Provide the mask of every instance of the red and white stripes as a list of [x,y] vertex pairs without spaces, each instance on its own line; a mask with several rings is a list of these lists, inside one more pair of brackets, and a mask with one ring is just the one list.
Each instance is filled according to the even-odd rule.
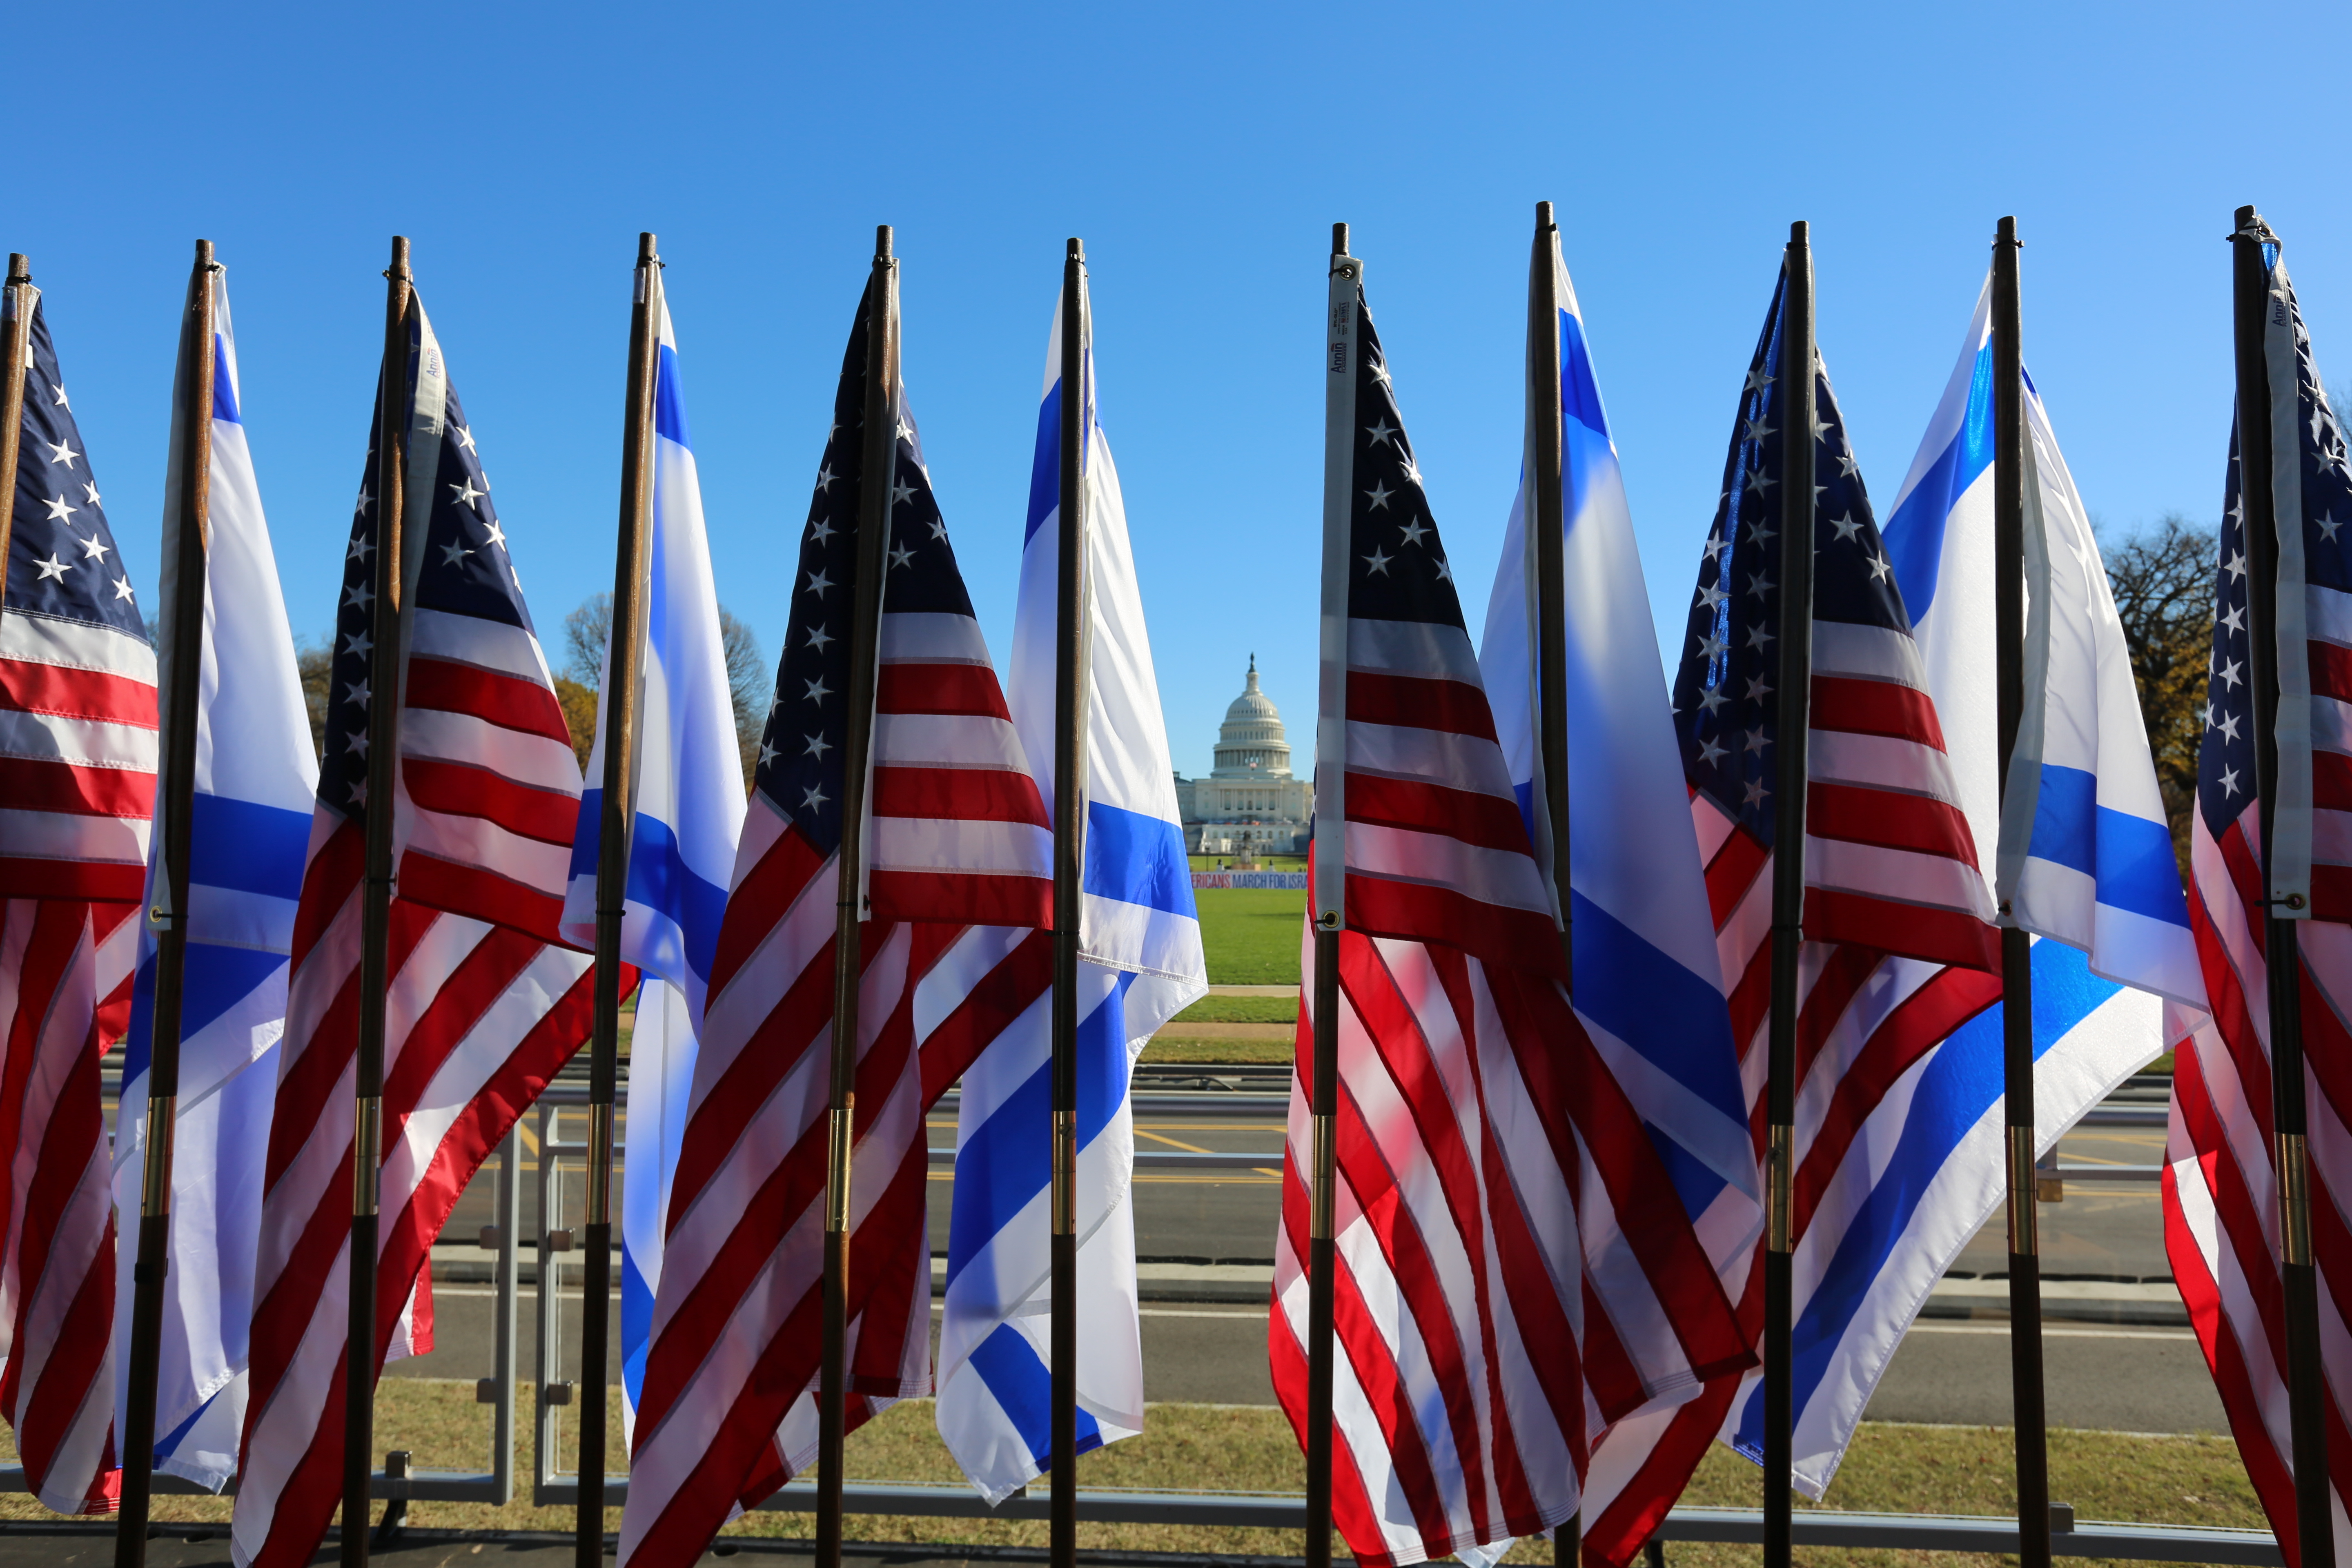
[[135,906],[142,900],[158,753],[156,657],[145,641],[102,624],[12,611],[0,616],[0,897],[105,900]]
[[[373,1363],[433,1348],[428,1252],[469,1178],[588,1035],[592,1007],[591,959],[553,944],[581,784],[577,763],[536,639],[515,623],[414,607],[404,688],[401,789],[395,817],[398,882],[388,941],[378,1266]],[[257,1255],[250,1392],[231,1546],[239,1567],[307,1563],[339,1505],[343,1448],[364,822],[322,801],[316,813],[292,948],[289,1003]]]
[[401,729],[400,885],[403,898],[556,940],[582,783],[576,752],[536,638],[522,627],[420,607],[413,611]]
[[[636,1424],[621,1560],[632,1565],[692,1563],[736,1509],[754,1505],[811,1461],[816,1449],[830,1042],[839,857],[819,847],[762,789],[750,804],[713,968],[680,1162],[672,1183],[661,1279]],[[976,624],[967,613],[891,613],[882,616],[869,829],[871,917],[862,930],[849,1246],[848,1425],[930,1386],[926,1112],[992,1039],[1048,993],[1051,830]],[[782,721],[772,717],[765,751],[774,750]]]
[[120,1485],[110,1423],[113,1220],[99,1057],[127,1027],[157,762],[156,662],[146,641],[111,625],[13,609],[0,616],[0,1122],[7,1153],[0,1185],[0,1408],[13,1426],[31,1491],[54,1511],[111,1512]]
[[[1792,1230],[1800,1244],[1819,1220],[1833,1237],[1866,1190],[1837,1177],[1871,1113],[1949,1032],[1999,999],[1998,947],[1988,900],[1914,640],[1884,627],[1820,620],[1814,628],[1804,947],[1801,952]],[[1596,1566],[1628,1563],[1686,1484],[1752,1373],[1732,1373],[1679,1407],[1650,1410],[1596,1436],[1585,1528],[1586,1560]],[[1760,1173],[1766,1144],[1764,1092],[1770,998],[1771,850],[1696,790],[1692,805]],[[1723,1288],[1736,1297],[1746,1337],[1760,1338],[1763,1312],[1761,1245],[1744,1237],[1711,1250]]]
[[128,994],[131,968],[126,937],[135,941],[134,906],[13,898],[0,903],[0,1128],[6,1135],[7,1159],[0,1167],[0,1217],[7,1226],[0,1252],[0,1405],[14,1429],[29,1489],[47,1509],[70,1515],[113,1511],[121,1485],[112,1436],[111,1331],[114,1237],[109,1155],[101,1101],[98,1016],[101,986]]
[[977,625],[969,614],[893,612],[881,616],[868,850],[868,887],[874,918],[946,920],[1009,926],[1046,924],[1051,897],[1051,826]]
[[[621,1554],[627,1563],[692,1563],[737,1506],[751,1506],[810,1462],[818,1438],[812,1392],[818,1369],[835,868],[755,795],[714,971],[687,1134],[672,1188],[662,1279],[637,1425]],[[864,928],[851,1193],[849,1384],[853,1428],[894,1399],[928,1393],[930,1276],[924,1197],[928,1159],[924,1114],[991,1039],[1045,996],[1051,984],[1050,940],[1036,930],[878,921]]]
[[1347,927],[1382,935],[1453,943],[1541,973],[1563,973],[1565,965],[1549,895],[1535,864],[1469,639],[1458,624],[1353,618],[1349,623],[1346,787]]
[[[1938,962],[1998,971],[1999,949],[1991,906],[1916,643],[1906,633],[1882,626],[1823,620],[1814,623],[1806,845],[1805,936],[1811,942],[1848,942]],[[1769,930],[1769,882],[1760,911],[1741,921],[1741,936]],[[1727,952],[1727,975],[1746,974],[1748,955]],[[1717,838],[1701,826],[1703,847],[1711,850]]]
[[[2249,805],[2218,844],[2200,813],[2192,824],[2191,922],[2202,961],[2211,1013],[2193,1025],[2177,1053],[2163,1183],[2167,1253],[2253,1485],[2291,1564],[2300,1562],[2287,1393],[2263,889],[2254,846],[2259,804]],[[2346,1498],[2352,1494],[2352,1389],[2343,1385],[2347,1361],[2338,1349],[2352,1340],[2352,1231],[2341,1209],[2346,1190],[2352,1189],[2352,1030],[2347,1030],[2344,977],[2352,973],[2352,927],[2340,918],[2315,918],[2299,925],[2312,1242],[2319,1281],[2319,1320],[2336,1554],[2352,1552]],[[2352,804],[2329,786],[2347,763],[2343,740],[2314,723],[2315,818]],[[2315,710],[2352,700],[2352,682],[2337,683],[2316,649],[2312,666]],[[2315,837],[2313,888],[2317,911],[2328,915],[2325,827]],[[2183,1031],[2168,1009],[2168,1037]]]

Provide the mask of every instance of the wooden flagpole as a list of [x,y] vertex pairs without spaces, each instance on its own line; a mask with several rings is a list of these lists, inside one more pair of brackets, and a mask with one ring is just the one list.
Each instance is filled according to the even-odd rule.
[[1814,541],[1815,362],[1812,277],[1807,223],[1793,222],[1786,252],[1783,320],[1778,372],[1782,446],[1779,699],[1777,721],[1770,995],[1767,1070],[1768,1127],[1764,1377],[1764,1560],[1767,1568],[1787,1568],[1791,1561],[1792,1400],[1792,1201],[1793,1110],[1799,972],[1804,894]]
[[604,1540],[612,1228],[610,1201],[617,1060],[620,958],[635,793],[638,698],[646,615],[644,588],[652,500],[654,416],[660,313],[661,267],[653,233],[641,233],[635,275],[624,420],[618,531],[605,675],[603,769],[596,880],[595,972],[589,1089],[575,1553],[579,1568],[602,1568]]
[[[1552,202],[1538,202],[1530,265],[1527,357],[1526,470],[1528,559],[1537,589],[1535,694],[1552,884],[1570,993],[1574,973],[1567,721],[1564,586],[1564,435],[1559,318],[1559,233]],[[1572,1566],[1580,1556],[1580,1516],[1572,1516],[1553,1527],[1554,1563]]]
[[851,1174],[861,965],[860,924],[864,912],[863,843],[875,702],[884,554],[891,515],[898,408],[895,393],[898,363],[898,267],[890,226],[880,226],[869,289],[857,547],[845,726],[829,1084],[828,1173],[824,1260],[815,1568],[839,1568],[842,1550],[843,1470],[846,1391],[845,1353]]
[[25,378],[30,359],[30,326],[40,291],[32,285],[28,258],[22,253],[10,253],[4,286],[0,286],[0,594],[5,594],[17,479]]
[[[2003,903],[2001,938],[2011,1348],[2021,1568],[2050,1568],[2052,1553],[2035,1163],[2036,1131],[2031,937],[2008,921],[2011,911]],[[2006,802],[2011,763],[2024,708],[2026,439],[2022,390],[2020,271],[2015,218],[2000,218],[1993,250],[1991,323],[1996,442],[1994,529],[1999,795]]]
[[1050,1253],[1051,1445],[1049,1561],[1053,1568],[1076,1568],[1076,1181],[1077,1149],[1076,984],[1082,921],[1090,637],[1087,548],[1086,446],[1090,437],[1087,280],[1082,240],[1073,237],[1067,243],[1061,302],[1059,476],[1056,605],[1053,996],[1051,1020],[1053,1174]]
[[182,326],[180,397],[172,592],[169,603],[168,672],[163,692],[163,764],[158,794],[163,874],[152,889],[156,901],[148,912],[156,941],[144,1163],[127,1370],[124,1430],[117,1437],[123,1470],[114,1557],[119,1568],[143,1564],[152,1489],[163,1300],[171,1224],[173,1142],[182,1037],[194,786],[207,571],[209,470],[215,363],[215,261],[211,242],[198,239]]
[[[2256,789],[2260,801],[2263,875],[2269,905],[2265,942],[2275,1174],[2278,1188],[2286,1387],[2294,1479],[2299,1568],[2333,1568],[2335,1554],[2324,1403],[2326,1396],[2311,1236],[2299,937],[2302,896],[2279,897],[2271,875],[2279,771],[2276,726],[2281,690],[2277,616],[2279,529],[2273,486],[2273,418],[2266,340],[2272,285],[2262,248],[2277,239],[2252,205],[2238,208],[2232,237],[2235,371],[2242,518],[2249,572],[2249,670]],[[2296,516],[2284,523],[2300,531],[2305,520]]]
[[1316,872],[1310,895],[1313,921],[1310,1200],[1308,1260],[1306,1568],[1331,1568],[1332,1536],[1336,1162],[1339,940],[1344,922],[1345,856],[1346,679],[1349,534],[1353,477],[1355,387],[1361,345],[1356,320],[1363,269],[1349,253],[1349,226],[1334,224],[1327,319],[1327,424],[1315,841]]
[[389,915],[394,889],[394,816],[399,732],[404,481],[411,399],[407,371],[412,279],[407,238],[396,236],[392,243],[380,384],[376,466],[378,521],[371,605],[370,691],[354,1121],[352,1146],[353,1203],[349,1250],[344,1453],[340,1561],[344,1568],[362,1568],[368,1563],[378,1266],[381,1122],[387,996]]

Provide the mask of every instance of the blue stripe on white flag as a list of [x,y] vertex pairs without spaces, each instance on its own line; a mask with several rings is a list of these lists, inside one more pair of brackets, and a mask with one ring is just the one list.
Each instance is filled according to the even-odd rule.
[[[181,1020],[180,1090],[174,1124],[174,1199],[157,1384],[157,1468],[217,1489],[235,1472],[246,1409],[246,1376],[263,1175],[276,1090],[276,1046],[282,1033],[291,935],[311,826],[317,764],[278,578],[238,406],[236,363],[225,277],[216,281],[208,489],[210,531],[188,903],[182,916],[189,942]],[[116,1204],[125,1216],[138,1214],[153,1026],[155,938],[142,931],[114,1152]],[[140,1226],[127,1216],[117,1234],[116,1338],[126,1337]],[[117,1421],[121,1421],[128,1357],[117,1355]]]
[[2171,838],[2166,826],[2101,805],[2096,801],[2097,776],[2083,770],[2045,763],[2042,768],[2036,816],[2029,844],[2030,856],[2095,878],[2097,902],[2187,930],[2189,921]]
[[1160,818],[1095,800],[1088,803],[1084,890],[1089,897],[1140,906],[1187,919],[1197,920],[1187,856],[1180,826]]
[[1955,502],[1991,467],[1994,456],[1991,351],[1988,342],[1975,353],[1966,385],[1956,398],[1950,392],[1931,426],[1929,439],[1946,438],[1925,470],[1907,481],[1882,536],[1915,627],[1930,614],[1941,574],[1944,522]]
[[2179,873],[2121,631],[2100,563],[2098,543],[2031,377],[2022,387],[2030,462],[2029,573],[2048,584],[2044,606],[2029,592],[2028,712],[2016,746],[2037,787],[2031,823],[2002,821],[1989,668],[1979,656],[1993,632],[1993,384],[1989,283],[1886,529],[1886,546],[1920,646],[1980,863],[2022,927],[2089,951],[2094,972],[2198,1006],[2204,996]]
[[[1990,1131],[1997,1139],[2003,1101],[2003,1016],[1998,1005],[1981,1012],[1937,1047],[1915,1074],[1911,1090],[1890,1092],[1855,1141],[1844,1173],[1884,1161],[1864,1200],[1848,1218],[1816,1282],[1799,1295],[1792,1331],[1792,1395],[1799,1432],[1800,1469],[1830,1443],[1828,1468],[1832,1472],[1872,1387],[1925,1297],[1908,1269],[1888,1267],[1925,1257],[1949,1260],[1986,1220],[2000,1189],[1997,1147],[1985,1171],[1963,1170],[1962,1145]],[[2038,938],[2033,945],[2034,1051],[2038,1070],[2054,1051],[2084,1045],[2073,1037],[2126,990],[2093,973],[2079,949]],[[1751,1376],[1730,1437],[1738,1450],[1761,1462],[1763,1392]],[[1939,1186],[1951,1175],[1978,1176],[1990,1199],[1965,1208],[1940,1199]],[[2084,1107],[2076,1104],[2043,1122],[2042,1144],[2051,1146]],[[1816,1497],[1830,1475],[1818,1471],[1799,1480]],[[1825,1391],[1841,1408],[1814,1408]]]
[[[1564,580],[1569,635],[1566,700],[1576,744],[1570,749],[1570,931],[1576,975],[1575,1003],[1610,1068],[1643,1117],[1694,1219],[1728,1192],[1752,1214],[1719,1227],[1727,1234],[1759,1220],[1754,1157],[1698,850],[1622,480],[1572,290],[1563,270],[1559,326],[1564,423]],[[1534,684],[1524,483],[1508,521],[1480,654],[1481,668],[1520,806],[1539,845],[1545,837],[1535,809]]]
[[[746,803],[719,616],[673,324],[662,295],[656,373],[651,521],[645,580],[646,628],[638,710],[635,807],[625,887],[621,957],[645,973],[634,1032],[625,1129],[631,1179],[623,1185],[622,1351],[625,1421],[632,1426],[649,1343],[653,1300],[659,1277],[667,1194],[677,1159],[700,1017]],[[605,695],[600,689],[598,731],[575,830],[563,918],[563,935],[584,945],[595,940],[595,883],[602,829]]]
[[[1133,1135],[1127,1098],[1132,1056],[1156,1028],[1206,990],[1205,964],[1153,668],[1114,462],[1089,408],[1087,462],[1093,687],[1088,722],[1079,1008],[1078,1299],[1075,1306],[1087,1326],[1077,1373],[1083,1447],[1132,1435],[1143,1419],[1129,1194]],[[963,1077],[937,1415],[940,1434],[981,1493],[995,1501],[1036,1475],[1047,1458],[1049,1380],[1042,1354],[1050,1245],[1046,1203],[1051,1185],[1050,1046],[1043,1001],[989,1046]],[[1058,783],[1053,776],[1061,399],[1058,308],[1040,405],[1007,697],[1015,726],[1049,809]]]

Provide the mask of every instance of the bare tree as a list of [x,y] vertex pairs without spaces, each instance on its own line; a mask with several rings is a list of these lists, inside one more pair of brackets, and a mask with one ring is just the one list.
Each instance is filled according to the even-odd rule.
[[602,670],[611,626],[612,595],[602,592],[590,597],[564,618],[564,658],[560,673],[593,692],[600,688]]
[[305,637],[297,646],[298,674],[308,711],[315,752],[323,760],[325,731],[331,693],[333,649],[331,641]]
[[2148,528],[2103,551],[2129,656],[2171,836],[2185,877],[2190,814],[2194,806],[2211,645],[2218,531],[2171,512]]
[[[736,732],[747,788],[750,783],[771,696],[772,676],[755,635],[749,626],[721,605],[719,615]],[[603,592],[589,598],[565,618],[562,675],[593,694],[599,688],[611,626],[611,594]]]

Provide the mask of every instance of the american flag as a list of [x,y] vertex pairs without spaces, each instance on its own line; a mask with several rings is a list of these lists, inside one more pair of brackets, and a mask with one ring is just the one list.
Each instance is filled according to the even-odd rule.
[[111,1512],[119,1486],[111,1432],[112,1221],[99,1057],[126,1026],[157,761],[156,663],[68,399],[44,311],[33,304],[5,606],[0,616],[0,1125],[8,1134],[0,1185],[0,1408],[13,1426],[31,1490],[54,1511]]
[[[1998,934],[1916,644],[1828,377],[1815,358],[1814,573],[1803,951],[1800,962],[1792,1233],[1800,1311],[1866,1208],[1874,1177],[1864,1124],[1916,1090],[1916,1068],[1950,1032],[2000,997]],[[1785,268],[1741,390],[1717,510],[1703,554],[1673,700],[1760,1167],[1765,1149],[1779,662],[1782,461]],[[1761,1452],[1756,1372],[1723,1381],[1664,1423],[1622,1436],[1643,1452],[1638,1495],[1671,1501],[1719,1430],[1745,1452]],[[1751,1333],[1761,1333],[1761,1243],[1724,1268]],[[1834,1345],[1799,1347],[1812,1377]]]
[[[589,1032],[591,960],[554,944],[582,779],[467,421],[420,303],[412,302],[404,574],[404,665],[386,1026],[376,1359],[431,1350],[428,1251],[467,1182]],[[271,1135],[256,1278],[250,1394],[232,1539],[239,1565],[307,1563],[341,1501],[367,738],[369,686],[373,565],[381,521],[373,485],[379,426],[355,508],[339,607],[324,758],[292,949],[289,1012]]]
[[[682,1154],[675,1174],[620,1549],[627,1564],[690,1564],[738,1506],[753,1506],[814,1456],[835,904],[843,796],[864,783],[845,778],[850,630],[861,498],[869,288],[851,334],[794,581],[791,617],[712,973]],[[929,1275],[925,1113],[996,1034],[1046,996],[1050,977],[1051,830],[957,566],[894,364],[888,398],[898,426],[890,488],[868,828],[870,915],[863,925],[850,1237],[848,1385],[853,1426],[897,1398],[929,1392]]]
[[[2233,429],[2215,583],[2216,612],[2191,846],[2190,917],[2212,1010],[2177,1055],[2163,1188],[2168,1258],[2225,1406],[2240,1452],[2288,1563],[2301,1562],[2284,1366],[2285,1326],[2273,1144],[2260,801],[2254,788],[2249,578],[2239,433]],[[2339,1560],[2352,1549],[2344,1517],[2352,1453],[2342,1402],[2351,1239],[2340,1206],[2352,1187],[2347,1141],[2352,1109],[2352,1037],[2344,1025],[2352,973],[2352,740],[2339,717],[2352,700],[2352,563],[2340,530],[2352,520],[2352,479],[2344,430],[2328,404],[2283,259],[2266,244],[2272,276],[2266,360],[2274,424],[2273,451],[2252,456],[2270,464],[2281,543],[2277,601],[2280,637],[2292,636],[2299,612],[2308,660],[2282,661],[2278,732],[2280,803],[2274,828],[2282,858],[2297,837],[2308,845],[2310,914],[2299,926],[2313,1248],[2319,1277],[2320,1342],[2326,1351],[2326,1421]]]
[[[1563,945],[1503,757],[1452,574],[1405,433],[1389,368],[1359,288],[1350,305],[1357,349],[1346,613],[1345,930],[1339,939],[1334,1520],[1360,1562],[1409,1563],[1540,1531],[1579,1508],[1590,1410],[1612,1419],[1663,1392],[1747,1364],[1749,1351],[1652,1144],[1563,992]],[[1301,1009],[1268,1346],[1276,1394],[1306,1443],[1313,1028]]]

